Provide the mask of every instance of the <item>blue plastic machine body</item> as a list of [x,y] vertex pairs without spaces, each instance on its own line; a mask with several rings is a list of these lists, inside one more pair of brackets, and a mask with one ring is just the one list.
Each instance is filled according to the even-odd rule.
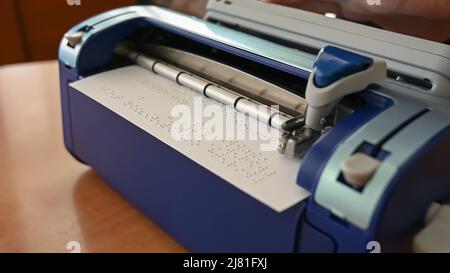
[[[257,201],[185,156],[102,105],[69,86],[71,82],[107,70],[113,57],[113,48],[120,42],[141,29],[158,29],[251,61],[258,65],[270,67],[304,79],[309,76],[309,71],[264,53],[264,40],[259,40],[263,49],[249,50],[244,41],[236,41],[236,35],[250,36],[230,29],[155,7],[133,7],[111,11],[92,18],[71,29],[69,33],[84,31],[84,37],[78,45],[72,46],[63,38],[60,49],[60,76],[64,139],[67,150],[76,158],[95,169],[109,184],[140,210],[191,251],[210,252],[367,252],[371,241],[380,242],[383,251],[403,251],[411,249],[411,237],[421,228],[427,209],[432,202],[448,200],[450,196],[450,179],[445,165],[450,153],[450,114],[432,110],[426,105],[403,96],[386,95],[376,90],[366,90],[359,95],[367,102],[352,114],[340,121],[310,148],[299,171],[297,182],[312,193],[309,198],[283,212],[279,213]],[[356,152],[372,153],[375,149],[385,168],[363,191],[356,191],[343,182],[336,162]],[[192,20],[194,25],[208,31],[201,32],[173,20]],[[357,212],[352,207],[352,201],[360,205]],[[362,66],[367,64],[367,59],[361,59]]]

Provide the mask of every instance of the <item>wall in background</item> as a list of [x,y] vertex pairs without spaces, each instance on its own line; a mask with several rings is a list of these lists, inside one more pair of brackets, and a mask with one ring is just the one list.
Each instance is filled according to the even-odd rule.
[[34,61],[52,59],[56,59],[59,43],[65,32],[73,26],[87,18],[106,10],[124,6],[136,4],[137,0],[102,0],[98,1],[86,0],[79,0],[81,5],[69,5],[67,0],[0,0],[0,24],[2,27],[2,32],[0,40],[0,65],[14,63]]

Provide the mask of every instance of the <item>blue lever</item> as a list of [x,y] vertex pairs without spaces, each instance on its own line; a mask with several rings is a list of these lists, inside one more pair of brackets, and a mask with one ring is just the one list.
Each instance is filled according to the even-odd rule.
[[320,88],[326,87],[343,78],[349,75],[366,70],[368,68],[374,63],[373,59],[363,56],[332,46],[327,46],[323,48],[318,56],[314,65],[315,73],[314,84]]

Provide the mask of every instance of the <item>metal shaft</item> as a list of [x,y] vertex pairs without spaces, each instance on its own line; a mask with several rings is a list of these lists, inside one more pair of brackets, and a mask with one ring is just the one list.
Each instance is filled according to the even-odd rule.
[[204,79],[187,72],[179,68],[144,55],[130,49],[124,45],[118,45],[115,50],[115,53],[130,60],[140,66],[154,73],[164,77],[203,95],[209,98],[217,101],[223,104],[233,106],[236,111],[245,113],[252,117],[273,127],[281,130],[283,123],[293,118],[292,117],[257,101],[251,99],[238,93],[222,87]]

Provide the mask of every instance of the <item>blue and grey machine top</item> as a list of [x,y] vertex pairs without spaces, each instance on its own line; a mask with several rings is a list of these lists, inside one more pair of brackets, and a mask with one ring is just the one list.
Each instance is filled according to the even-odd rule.
[[[154,6],[134,6],[114,10],[92,17],[69,30],[62,40],[59,53],[62,110],[65,146],[74,157],[95,169],[110,185],[189,250],[201,252],[369,252],[374,249],[386,252],[419,252],[450,251],[450,209],[446,204],[450,199],[450,48],[445,45],[303,11],[250,0],[211,0],[208,4],[204,20]],[[241,97],[259,104],[280,105],[280,116],[275,122],[271,113],[267,123],[282,131],[278,153],[285,157],[299,158],[297,177],[288,182],[308,191],[310,196],[285,210],[274,210],[227,182],[222,178],[71,86],[75,82],[135,63],[155,73],[180,83],[183,75],[184,85],[208,94],[208,87],[216,85],[233,92],[216,95],[217,99],[242,108]],[[260,118],[265,113],[253,113]]]

